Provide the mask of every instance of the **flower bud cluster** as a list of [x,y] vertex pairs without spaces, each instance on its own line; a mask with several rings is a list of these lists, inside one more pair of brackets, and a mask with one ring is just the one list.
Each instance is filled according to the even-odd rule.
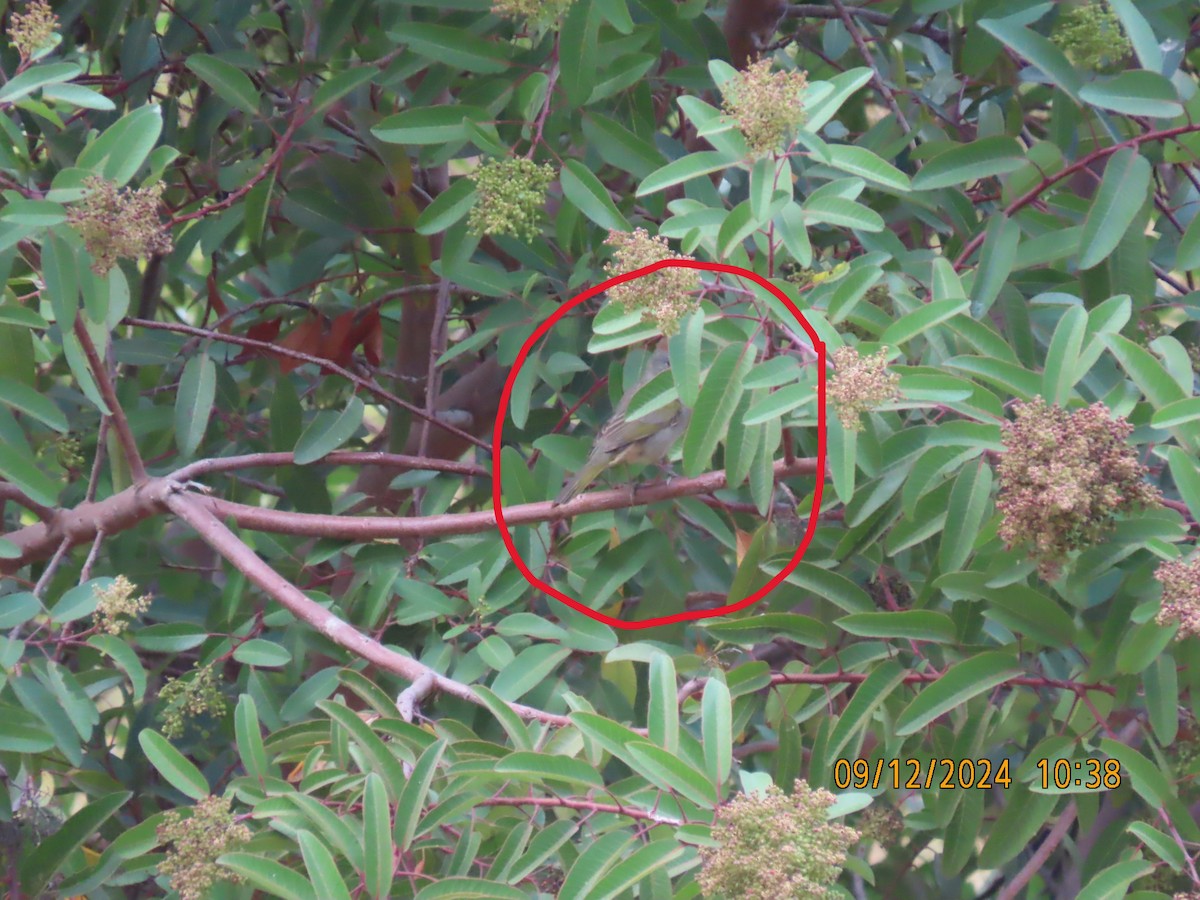
[[158,868],[159,873],[170,878],[171,886],[183,900],[200,900],[218,880],[227,880],[236,883],[241,880],[236,873],[218,866],[215,861],[223,853],[236,849],[250,840],[252,835],[248,827],[237,822],[231,811],[229,798],[210,796],[197,802],[190,817],[185,819],[178,810],[169,810],[157,830],[158,841],[172,844]]
[[724,85],[723,107],[726,113],[735,119],[750,149],[759,156],[777,150],[805,120],[805,112],[800,95],[807,86],[807,73],[799,70],[771,72],[771,59],[765,59],[753,64]]
[[118,635],[127,629],[130,623],[128,618],[135,618],[148,610],[152,600],[151,595],[147,594],[137,597],[133,597],[137,587],[123,574],[117,576],[112,585],[103,590],[96,587],[92,589],[98,598],[98,604],[94,614],[95,622],[99,629],[109,634]]
[[1155,576],[1163,585],[1162,605],[1156,617],[1157,623],[1164,626],[1177,623],[1180,627],[1175,638],[1179,639],[1191,635],[1200,635],[1200,555],[1188,560],[1165,561],[1157,568]]
[[[700,282],[700,270],[677,267],[666,267],[651,274],[610,288],[608,292],[611,299],[627,310],[642,310],[643,320],[653,321],[665,335],[677,332],[679,321],[698,307],[696,295]],[[666,259],[693,259],[693,257],[673,254],[665,238],[651,235],[642,227],[631,232],[611,231],[604,243],[614,250],[614,259],[603,267],[609,277],[624,274]]]
[[696,880],[706,895],[750,900],[822,900],[835,895],[830,889],[840,875],[849,848],[860,836],[853,828],[828,822],[827,811],[835,797],[825,789],[813,789],[805,782],[797,779],[793,795],[786,795],[774,784],[763,794],[740,794],[722,808],[712,834],[719,846],[701,848],[703,867]]
[[218,685],[214,666],[210,664],[196,669],[190,678],[178,678],[164,685],[158,696],[164,707],[159,717],[163,723],[162,733],[169,738],[179,738],[185,731],[188,723],[206,714],[216,717],[224,716],[228,704]]
[[555,175],[553,167],[522,158],[486,160],[473,176],[477,198],[469,216],[468,225],[472,233],[492,235],[511,234],[521,240],[532,241],[539,235],[547,190]]
[[997,508],[1003,518],[998,532],[1009,548],[1028,543],[1039,564],[1039,574],[1048,581],[1057,577],[1067,554],[1096,542],[1112,528],[1116,516],[1138,505],[1157,505],[1160,493],[1143,479],[1148,472],[1125,441],[1133,427],[1122,418],[1112,419],[1106,406],[1100,402],[1071,412],[1038,396],[1032,402],[1015,404],[1016,420],[1003,425],[1004,450],[998,467],[999,489]]
[[575,0],[493,0],[491,12],[499,17],[525,22],[529,28],[536,29],[540,27],[553,27],[560,21]]
[[1067,9],[1053,29],[1051,40],[1077,65],[1087,70],[1100,71],[1113,67],[1129,56],[1132,51],[1132,45],[1122,26],[1121,21],[1105,0],[1092,0]]
[[899,398],[899,375],[888,371],[888,349],[884,348],[874,355],[864,357],[852,346],[844,346],[834,351],[832,357],[836,375],[827,388],[828,397],[833,405],[844,428],[851,431],[861,430],[861,415],[882,404]]
[[120,190],[116,185],[98,176],[90,176],[83,181],[89,193],[68,211],[68,223],[79,233],[94,261],[92,268],[98,275],[106,276],[120,258],[134,259],[151,255],[168,253],[172,248],[172,238],[159,220],[158,211],[164,186],[160,182],[145,188]]
[[11,12],[8,33],[11,43],[17,48],[22,60],[28,60],[38,50],[50,42],[58,26],[58,21],[47,0],[32,0],[19,12]]

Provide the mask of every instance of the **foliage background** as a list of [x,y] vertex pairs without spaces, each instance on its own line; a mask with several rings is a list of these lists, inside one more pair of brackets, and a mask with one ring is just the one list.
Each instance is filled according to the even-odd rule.
[[[58,5],[58,44],[31,59],[5,48],[0,96],[0,274],[0,458],[4,595],[0,600],[0,762],[11,803],[0,805],[2,874],[9,895],[156,896],[172,888],[159,866],[188,863],[195,879],[221,851],[215,897],[691,897],[716,806],[737,790],[802,779],[839,795],[832,816],[858,827],[872,809],[899,812],[900,830],[855,844],[834,897],[1161,897],[1200,888],[1196,872],[1196,639],[1159,622],[1159,563],[1188,553],[1200,506],[1195,375],[1200,248],[1196,7],[1185,0],[1110,0],[1130,53],[1096,59],[1091,32],[1064,38],[1067,4],[941,0],[793,6],[771,53],[808,73],[807,123],[780,170],[753,161],[737,131],[718,123],[722,9],[694,0],[598,0],[570,5],[559,28],[525,27],[476,0],[432,4],[169,2]],[[607,232],[638,226],[667,237],[678,252],[753,268],[793,296],[828,346],[890,347],[901,394],[848,431],[831,416],[828,481],[806,559],[766,601],[736,614],[640,632],[609,628],[531,591],[489,525],[491,424],[516,349],[563,299],[604,278]],[[586,435],[622,382],[624,353],[648,329],[590,309],[554,330],[518,382],[505,432],[505,507],[532,504],[516,533],[523,552],[611,611],[640,596],[637,614],[742,598],[789,560],[814,493],[810,475],[771,498],[767,463],[815,454],[813,364],[712,378],[721,354],[770,316],[731,279],[675,382],[729,411],[722,447],[684,450],[685,477],[711,469],[743,476],[711,506],[681,487],[669,504],[597,503],[565,533],[545,503],[586,450],[586,439],[552,434],[576,404]],[[1073,408],[1099,401],[1135,426],[1129,439],[1166,503],[1127,515],[1047,584],[1024,548],[1000,541],[994,472],[1013,401],[1038,397]],[[170,248],[144,243],[102,276],[69,220],[89,175],[141,191],[158,185]],[[468,225],[479,159],[526,155],[555,169],[537,236],[473,235]],[[1012,786],[989,789],[835,787],[835,759],[1010,759]],[[225,795],[251,839],[168,856],[157,834],[166,812]],[[1042,789],[1037,759],[1118,759],[1122,786],[1100,791]],[[123,631],[108,633],[96,597],[122,575],[153,600]],[[109,235],[154,237],[144,214]],[[422,426],[434,412],[458,431]]]

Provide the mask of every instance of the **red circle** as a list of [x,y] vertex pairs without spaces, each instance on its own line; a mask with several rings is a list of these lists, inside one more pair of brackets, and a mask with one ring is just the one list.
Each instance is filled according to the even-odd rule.
[[[505,382],[495,423],[493,442],[493,506],[499,532],[511,558],[530,584],[591,618],[617,628],[637,629],[721,615],[741,609],[763,598],[795,569],[814,536],[823,489],[826,454],[826,348],[801,312],[785,294],[760,275],[734,265],[682,259],[667,259],[606,280],[582,292],[560,306],[523,344]],[[669,267],[693,268],[749,278],[771,293],[789,310],[812,341],[818,355],[819,369],[818,392],[818,469],[812,509],[805,534],[788,564],[762,588],[741,601],[713,610],[688,611],[632,622],[621,620],[592,609],[541,580],[530,571],[516,549],[505,521],[501,501],[501,448],[503,425],[515,380],[534,344],[573,308],[612,287]]]

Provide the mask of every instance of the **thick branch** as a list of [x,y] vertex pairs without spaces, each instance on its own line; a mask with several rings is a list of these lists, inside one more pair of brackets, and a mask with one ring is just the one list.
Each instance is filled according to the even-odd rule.
[[[392,539],[411,537],[431,537],[483,533],[496,528],[498,524],[494,510],[420,517],[392,517],[384,516],[353,518],[339,515],[313,514],[268,509],[209,497],[195,499],[212,514],[222,519],[232,518],[239,526],[265,532],[353,540]],[[638,489],[633,497],[627,489],[594,492],[557,507],[546,501],[519,505],[504,509],[504,519],[509,526],[533,524],[572,517],[583,513],[642,505],[673,498],[713,492],[727,486],[724,471],[708,473],[693,479],[678,479],[666,484],[657,484]],[[776,462],[775,469],[777,478],[815,474],[816,462],[811,459],[798,459],[794,463]]]
[[[205,508],[202,497],[184,493],[177,488],[165,498],[167,507],[196,530],[200,537],[243,573],[255,584],[299,619],[311,625],[335,643],[380,668],[413,682],[431,678],[441,691],[480,705],[485,705],[469,686],[441,675],[415,660],[383,646],[309,598],[271,567]],[[509,708],[524,718],[562,727],[570,724],[569,718],[511,702]]]
[[[181,475],[223,470],[222,460],[203,460],[190,464],[168,478],[151,477],[103,501],[81,503],[77,507],[57,513],[53,521],[31,525],[3,536],[17,546],[21,554],[14,559],[0,559],[0,573],[14,572],[32,562],[50,557],[66,539],[72,546],[93,541],[101,529],[108,538],[162,511],[169,486],[189,479]],[[209,497],[195,497],[195,502],[203,505],[211,515],[234,518],[238,525],[266,532],[360,540],[417,536],[438,536],[481,533],[498,526],[493,510],[422,517],[372,517],[356,518],[265,509]],[[692,479],[679,479],[669,484],[651,485],[638,490],[634,499],[626,489],[590,493],[556,508],[548,501],[511,507],[503,512],[509,525],[529,524],[566,518],[586,512],[626,507],[719,490],[725,486],[725,472],[714,472]],[[776,462],[775,471],[777,478],[816,473],[816,460],[797,459],[791,464]],[[324,459],[334,461],[343,454],[335,453]],[[373,454],[349,454],[361,457]]]

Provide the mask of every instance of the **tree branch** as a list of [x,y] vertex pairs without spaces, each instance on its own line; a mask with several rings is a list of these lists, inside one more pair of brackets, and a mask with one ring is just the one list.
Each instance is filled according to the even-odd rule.
[[74,325],[74,332],[81,345],[105,403],[110,407],[110,416],[127,459],[133,481],[137,483],[146,479],[146,470],[123,409],[120,404],[106,368],[100,358],[83,321],[83,314],[82,310],[77,313]]

